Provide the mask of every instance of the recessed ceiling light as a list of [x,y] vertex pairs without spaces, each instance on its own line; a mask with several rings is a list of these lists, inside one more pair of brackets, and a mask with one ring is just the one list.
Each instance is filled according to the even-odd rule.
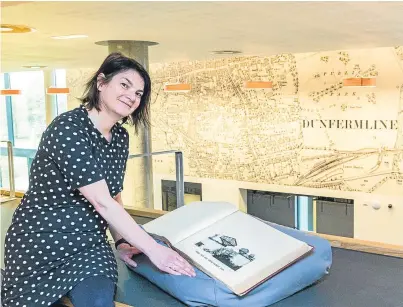
[[89,36],[87,35],[83,35],[79,34],[77,35],[73,35],[57,36],[52,36],[53,39],[57,39],[61,40],[66,39],[71,39],[86,38]]
[[48,67],[46,66],[34,65],[30,66],[32,65],[30,65],[23,66],[24,68],[35,69],[42,69]]
[[241,51],[235,50],[215,50],[217,51],[212,51],[213,54],[225,55],[238,54],[242,53]]
[[1,24],[1,33],[22,33],[35,32],[36,30],[30,27],[23,25],[2,24]]

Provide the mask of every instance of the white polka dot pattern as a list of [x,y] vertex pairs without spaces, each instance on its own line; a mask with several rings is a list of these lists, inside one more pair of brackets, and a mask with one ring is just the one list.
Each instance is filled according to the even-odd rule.
[[123,182],[129,148],[129,140],[127,131],[117,123],[112,129],[112,139],[109,143],[95,127],[89,118],[86,110],[82,106],[57,117],[43,134],[36,156],[31,167],[29,188],[16,211],[6,236],[5,249],[5,274],[2,287],[2,307],[21,306],[33,307],[40,306],[49,306],[70,290],[78,283],[88,276],[104,275],[116,281],[117,277],[116,261],[106,236],[107,223],[77,189],[78,188],[103,179],[107,182],[111,195],[116,196],[123,188]]

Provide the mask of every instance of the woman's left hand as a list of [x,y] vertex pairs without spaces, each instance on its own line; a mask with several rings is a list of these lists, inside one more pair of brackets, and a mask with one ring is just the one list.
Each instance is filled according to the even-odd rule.
[[127,264],[132,267],[137,267],[137,263],[131,259],[133,256],[138,254],[143,253],[135,247],[130,246],[129,244],[123,243],[119,245],[117,249],[119,256],[119,258],[125,262]]

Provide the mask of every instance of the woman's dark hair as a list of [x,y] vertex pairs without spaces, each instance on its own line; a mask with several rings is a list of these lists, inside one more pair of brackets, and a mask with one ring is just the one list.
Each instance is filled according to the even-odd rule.
[[124,118],[122,123],[128,122],[134,126],[137,134],[140,123],[141,124],[146,127],[149,125],[149,104],[151,92],[151,82],[149,74],[140,63],[133,59],[125,56],[120,53],[110,53],[105,59],[95,74],[90,79],[87,83],[86,86],[83,97],[80,99],[83,105],[89,110],[94,108],[100,112],[100,96],[97,84],[98,76],[102,73],[105,77],[103,81],[104,83],[108,83],[117,74],[132,69],[138,72],[144,81],[144,90],[141,98],[139,107],[130,115]]

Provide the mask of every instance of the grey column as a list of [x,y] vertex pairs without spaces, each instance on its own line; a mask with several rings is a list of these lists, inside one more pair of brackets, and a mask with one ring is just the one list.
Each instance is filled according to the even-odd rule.
[[[145,154],[145,158],[138,158],[128,161],[128,171],[132,172],[134,176],[130,176],[136,182],[133,182],[134,194],[134,198],[135,204],[124,204],[130,206],[154,208],[153,169],[151,153],[152,152],[151,139],[151,128],[139,127],[138,135],[134,135],[134,127],[129,127],[128,130],[131,136],[130,143],[130,154]],[[158,44],[154,42],[123,40],[108,40],[110,41],[99,42],[96,44],[108,46],[108,53],[119,52],[126,56],[134,59],[140,63],[148,72],[149,68],[149,64],[148,47]]]

